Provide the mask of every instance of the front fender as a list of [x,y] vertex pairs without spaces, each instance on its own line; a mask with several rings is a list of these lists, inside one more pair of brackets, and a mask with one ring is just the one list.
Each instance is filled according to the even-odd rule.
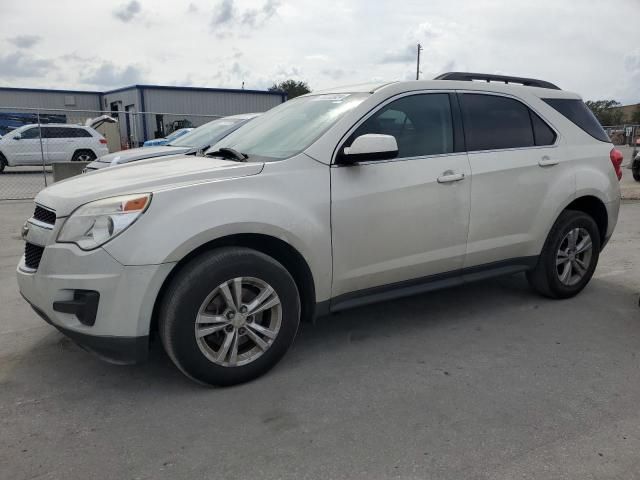
[[317,300],[326,300],[330,294],[332,264],[331,255],[329,167],[309,159],[295,163],[294,159],[268,164],[260,175],[180,187],[155,193],[149,210],[130,228],[103,247],[124,265],[145,265],[177,262],[202,245],[225,236],[247,233],[268,235],[286,242],[298,251],[308,263],[315,281]]

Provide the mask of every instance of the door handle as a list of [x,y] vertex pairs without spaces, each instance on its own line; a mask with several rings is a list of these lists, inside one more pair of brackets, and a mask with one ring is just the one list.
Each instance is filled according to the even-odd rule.
[[465,175],[462,173],[454,173],[454,172],[449,170],[449,171],[444,172],[441,176],[437,178],[437,182],[442,184],[443,183],[448,183],[460,181],[464,179]]
[[554,160],[549,157],[545,155],[539,160],[538,165],[542,167],[553,166],[558,164],[559,162],[558,160]]

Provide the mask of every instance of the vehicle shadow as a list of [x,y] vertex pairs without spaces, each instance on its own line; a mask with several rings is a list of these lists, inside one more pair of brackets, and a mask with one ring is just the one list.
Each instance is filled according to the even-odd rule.
[[[637,309],[637,293],[603,279],[595,279],[578,298],[560,301],[550,300],[539,296],[530,290],[523,275],[516,275],[358,308],[319,318],[312,324],[302,325],[293,348],[274,370],[254,383],[292,376],[305,376],[309,368],[317,368],[326,362],[327,368],[331,368],[331,356],[339,353],[341,359],[332,361],[363,362],[363,366],[377,353],[383,341],[386,348],[393,348],[393,343],[417,338],[434,341],[446,331],[459,330],[466,334],[489,326],[494,329],[504,328],[516,321],[545,321],[558,303],[565,309],[589,308],[580,298],[591,298],[595,304],[612,295],[623,295],[631,308]],[[57,389],[62,385],[69,390],[91,386],[92,391],[132,396],[143,390],[161,391],[165,394],[199,390],[204,388],[184,377],[174,366],[157,340],[152,342],[148,361],[139,365],[127,366],[111,365],[94,357],[57,332],[52,331],[19,356],[7,360],[0,371],[0,387],[5,388],[25,377],[36,386]]]

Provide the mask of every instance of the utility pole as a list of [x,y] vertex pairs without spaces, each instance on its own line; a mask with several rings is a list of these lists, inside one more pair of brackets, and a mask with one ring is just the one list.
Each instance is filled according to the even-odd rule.
[[419,80],[420,72],[420,54],[423,49],[423,48],[419,42],[417,45],[417,61],[416,76],[416,80]]

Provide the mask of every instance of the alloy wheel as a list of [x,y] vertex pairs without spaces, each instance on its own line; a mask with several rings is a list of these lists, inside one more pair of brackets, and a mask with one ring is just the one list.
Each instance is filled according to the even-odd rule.
[[260,279],[252,277],[236,277],[217,286],[207,297],[199,309],[195,323],[195,336],[200,351],[213,363],[227,367],[234,367],[249,364],[264,354],[276,339],[282,322],[282,305],[277,293],[269,284]]
[[588,272],[592,257],[593,244],[590,234],[586,229],[577,227],[570,230],[561,241],[556,256],[556,272],[561,283],[567,286],[573,286],[580,282]]

